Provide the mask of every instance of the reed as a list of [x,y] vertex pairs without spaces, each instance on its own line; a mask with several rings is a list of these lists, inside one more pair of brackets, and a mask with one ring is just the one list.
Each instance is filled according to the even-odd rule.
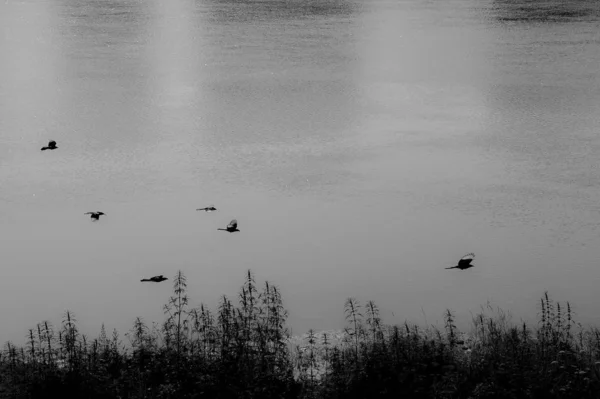
[[56,331],[50,321],[43,321],[28,330],[23,348],[8,341],[0,352],[0,397],[13,398],[63,397],[72,398],[437,398],[598,398],[600,390],[600,329],[577,324],[571,304],[555,302],[546,292],[541,299],[538,326],[511,322],[510,313],[487,304],[473,317],[471,331],[461,332],[456,326],[454,313],[449,309],[443,314],[444,329],[406,323],[393,326],[384,324],[375,302],[369,301],[363,306],[354,298],[347,298],[343,307],[347,325],[343,331],[318,332],[311,329],[302,337],[291,337],[286,326],[287,314],[279,288],[267,281],[260,289],[249,269],[234,304],[225,294],[214,311],[202,304],[193,308],[188,301],[186,277],[180,270],[173,280],[173,292],[164,307],[165,319],[162,324],[149,325],[138,316],[125,336],[129,345],[124,344],[115,329],[109,337],[103,324],[96,338],[79,333],[76,316],[67,309]]

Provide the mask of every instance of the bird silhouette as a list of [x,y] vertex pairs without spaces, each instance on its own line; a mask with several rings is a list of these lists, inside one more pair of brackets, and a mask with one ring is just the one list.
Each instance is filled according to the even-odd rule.
[[453,269],[458,268],[456,269],[464,270],[472,267],[475,266],[471,264],[475,256],[474,253],[469,253],[461,258],[456,266],[445,268],[446,269]]
[[52,140],[50,142],[49,140],[48,146],[45,146],[41,148],[41,151],[48,150],[53,150],[59,148],[56,145],[56,141]]
[[88,212],[83,214],[89,214],[91,218],[92,219],[99,220],[99,217],[102,215],[106,215],[102,212]]
[[210,207],[201,208],[197,209],[197,211],[201,211],[210,212],[218,210],[213,206],[208,206]]
[[238,232],[241,230],[237,229],[237,227],[238,224],[236,219],[233,219],[225,229],[220,228],[216,229],[219,230],[227,231],[231,233],[236,232],[236,231]]
[[148,279],[143,279],[139,281],[144,282],[154,282],[158,283],[169,279],[165,277],[162,275],[158,275],[160,276],[155,276]]

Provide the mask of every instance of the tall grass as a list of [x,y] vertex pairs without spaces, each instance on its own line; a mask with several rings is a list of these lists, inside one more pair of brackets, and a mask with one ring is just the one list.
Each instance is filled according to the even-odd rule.
[[345,303],[346,329],[338,332],[309,332],[302,337],[291,337],[285,324],[287,315],[279,289],[267,281],[260,289],[251,271],[247,272],[235,302],[224,295],[214,311],[202,304],[194,308],[189,305],[186,276],[179,270],[173,281],[173,293],[164,307],[165,321],[148,326],[139,316],[123,339],[115,329],[109,336],[103,325],[97,338],[88,337],[78,331],[76,315],[66,310],[58,328],[46,320],[27,330],[25,346],[19,347],[8,341],[0,353],[0,398],[43,398],[55,396],[66,398],[428,398],[600,398],[600,329],[584,327],[574,321],[570,304],[555,303],[546,293],[540,300],[539,325],[513,324],[508,313],[487,304],[473,317],[471,331],[461,332],[456,328],[453,311],[446,310],[443,330],[430,326],[383,324],[378,307],[371,300],[364,305],[351,297]]

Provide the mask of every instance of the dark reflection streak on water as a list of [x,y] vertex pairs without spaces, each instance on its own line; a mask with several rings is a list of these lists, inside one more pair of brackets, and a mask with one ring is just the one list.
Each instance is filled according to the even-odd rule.
[[340,16],[350,16],[356,12],[360,6],[358,2],[351,0],[309,0],[305,1],[301,0],[283,1],[278,0],[256,1],[235,1],[228,0],[224,1],[212,1],[207,3],[211,9],[211,16],[216,22],[239,23],[257,21],[273,21],[282,22],[294,19],[304,19],[317,17]]
[[513,22],[531,22],[554,23],[566,23],[578,21],[587,21],[600,19],[600,6],[598,1],[594,0],[578,0],[564,1],[560,0],[550,1],[528,0],[493,0],[494,19],[502,23]]

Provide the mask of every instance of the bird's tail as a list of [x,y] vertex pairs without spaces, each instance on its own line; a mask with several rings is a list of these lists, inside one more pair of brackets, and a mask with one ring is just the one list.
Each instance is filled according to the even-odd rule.
[[148,282],[152,280],[147,279],[143,279],[139,281],[144,282]]
[[444,268],[447,269],[452,269],[457,268],[457,266],[453,266],[453,267]]
[[216,230],[229,231],[227,229],[219,228]]

